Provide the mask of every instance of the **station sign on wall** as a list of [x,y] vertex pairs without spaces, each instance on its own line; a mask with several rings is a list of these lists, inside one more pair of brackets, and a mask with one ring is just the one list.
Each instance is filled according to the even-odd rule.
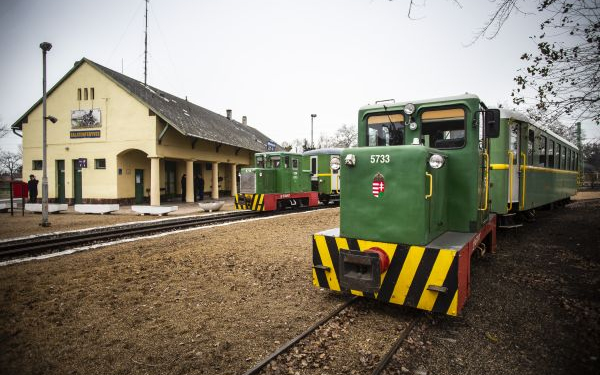
[[92,138],[100,138],[101,134],[100,130],[86,130],[82,131],[70,131],[70,137],[71,139]]
[[101,127],[101,109],[92,109],[88,110],[71,110],[71,125],[72,129],[81,129],[96,128]]

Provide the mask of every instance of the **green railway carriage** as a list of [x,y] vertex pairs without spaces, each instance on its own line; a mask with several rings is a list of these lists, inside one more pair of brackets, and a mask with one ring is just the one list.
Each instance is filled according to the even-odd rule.
[[307,151],[303,153],[303,165],[310,166],[311,191],[318,191],[319,197],[319,201],[325,204],[332,202],[339,202],[341,186],[341,175],[339,172],[341,166],[340,159],[342,148],[325,148]]
[[302,154],[284,152],[268,152],[255,154],[255,166],[251,168],[243,168],[240,173],[240,191],[235,198],[235,209],[248,209],[258,211],[269,211],[297,206],[318,206],[318,193],[311,191],[309,171],[303,168]]
[[468,94],[454,97],[399,103],[386,103],[366,106],[360,109],[358,117],[359,148],[343,149],[341,173],[344,180],[340,209],[340,227],[313,235],[313,282],[316,286],[373,298],[383,301],[454,315],[460,312],[470,292],[470,258],[475,251],[495,250],[496,216],[490,213],[488,164],[490,139],[499,135],[500,110],[488,110],[477,96]]
[[502,215],[501,226],[515,226],[514,220],[507,219],[516,212],[527,211],[546,205],[568,201],[577,191],[577,170],[579,154],[576,146],[550,131],[544,129],[520,113],[502,109],[501,114],[501,123],[499,137],[491,141],[490,164],[490,197],[492,211]]

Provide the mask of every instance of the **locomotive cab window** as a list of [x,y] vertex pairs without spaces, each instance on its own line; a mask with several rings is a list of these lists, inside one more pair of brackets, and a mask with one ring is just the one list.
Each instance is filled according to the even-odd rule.
[[281,163],[281,161],[280,157],[276,156],[278,157],[273,157],[271,158],[272,168],[279,168]]
[[263,157],[262,156],[258,156],[256,159],[256,167],[259,168],[264,168],[265,166],[265,162]]
[[404,115],[400,113],[395,113],[393,114],[379,114],[368,117],[367,122],[367,128],[368,146],[387,146],[404,145]]
[[421,115],[421,119],[422,137],[425,144],[438,149],[452,149],[465,147],[465,111],[461,108],[450,108],[452,109],[430,110],[424,111]]
[[292,159],[292,168],[294,169],[298,169],[298,159],[294,159],[296,158]]
[[289,156],[285,156],[284,159],[284,168],[288,169],[290,166],[290,160]]

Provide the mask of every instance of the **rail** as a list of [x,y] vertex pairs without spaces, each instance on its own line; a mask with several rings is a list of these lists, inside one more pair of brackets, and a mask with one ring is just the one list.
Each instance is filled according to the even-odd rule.
[[306,208],[283,212],[269,212],[235,211],[221,214],[180,218],[172,218],[149,222],[142,222],[131,224],[100,228],[57,234],[43,235],[12,240],[8,239],[0,243],[0,259],[6,259],[44,254],[86,245],[112,241],[125,238],[132,238],[159,233],[236,221],[258,217],[266,217],[295,212],[310,211],[328,207],[324,206]]

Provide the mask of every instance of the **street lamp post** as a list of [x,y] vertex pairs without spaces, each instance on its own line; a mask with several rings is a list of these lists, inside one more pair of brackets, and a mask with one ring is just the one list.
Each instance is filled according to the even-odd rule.
[[[42,159],[43,172],[42,181],[42,219],[41,226],[46,227],[50,226],[48,219],[48,189],[47,166],[47,152],[46,139],[47,135],[46,124],[48,118],[46,111],[46,101],[47,97],[46,88],[46,54],[52,47],[51,43],[44,42],[39,45],[43,52],[43,115],[42,154],[43,152]],[[56,122],[56,118],[52,118],[51,121]]]
[[313,119],[318,116],[315,114],[311,114],[311,148],[314,149],[313,134]]

